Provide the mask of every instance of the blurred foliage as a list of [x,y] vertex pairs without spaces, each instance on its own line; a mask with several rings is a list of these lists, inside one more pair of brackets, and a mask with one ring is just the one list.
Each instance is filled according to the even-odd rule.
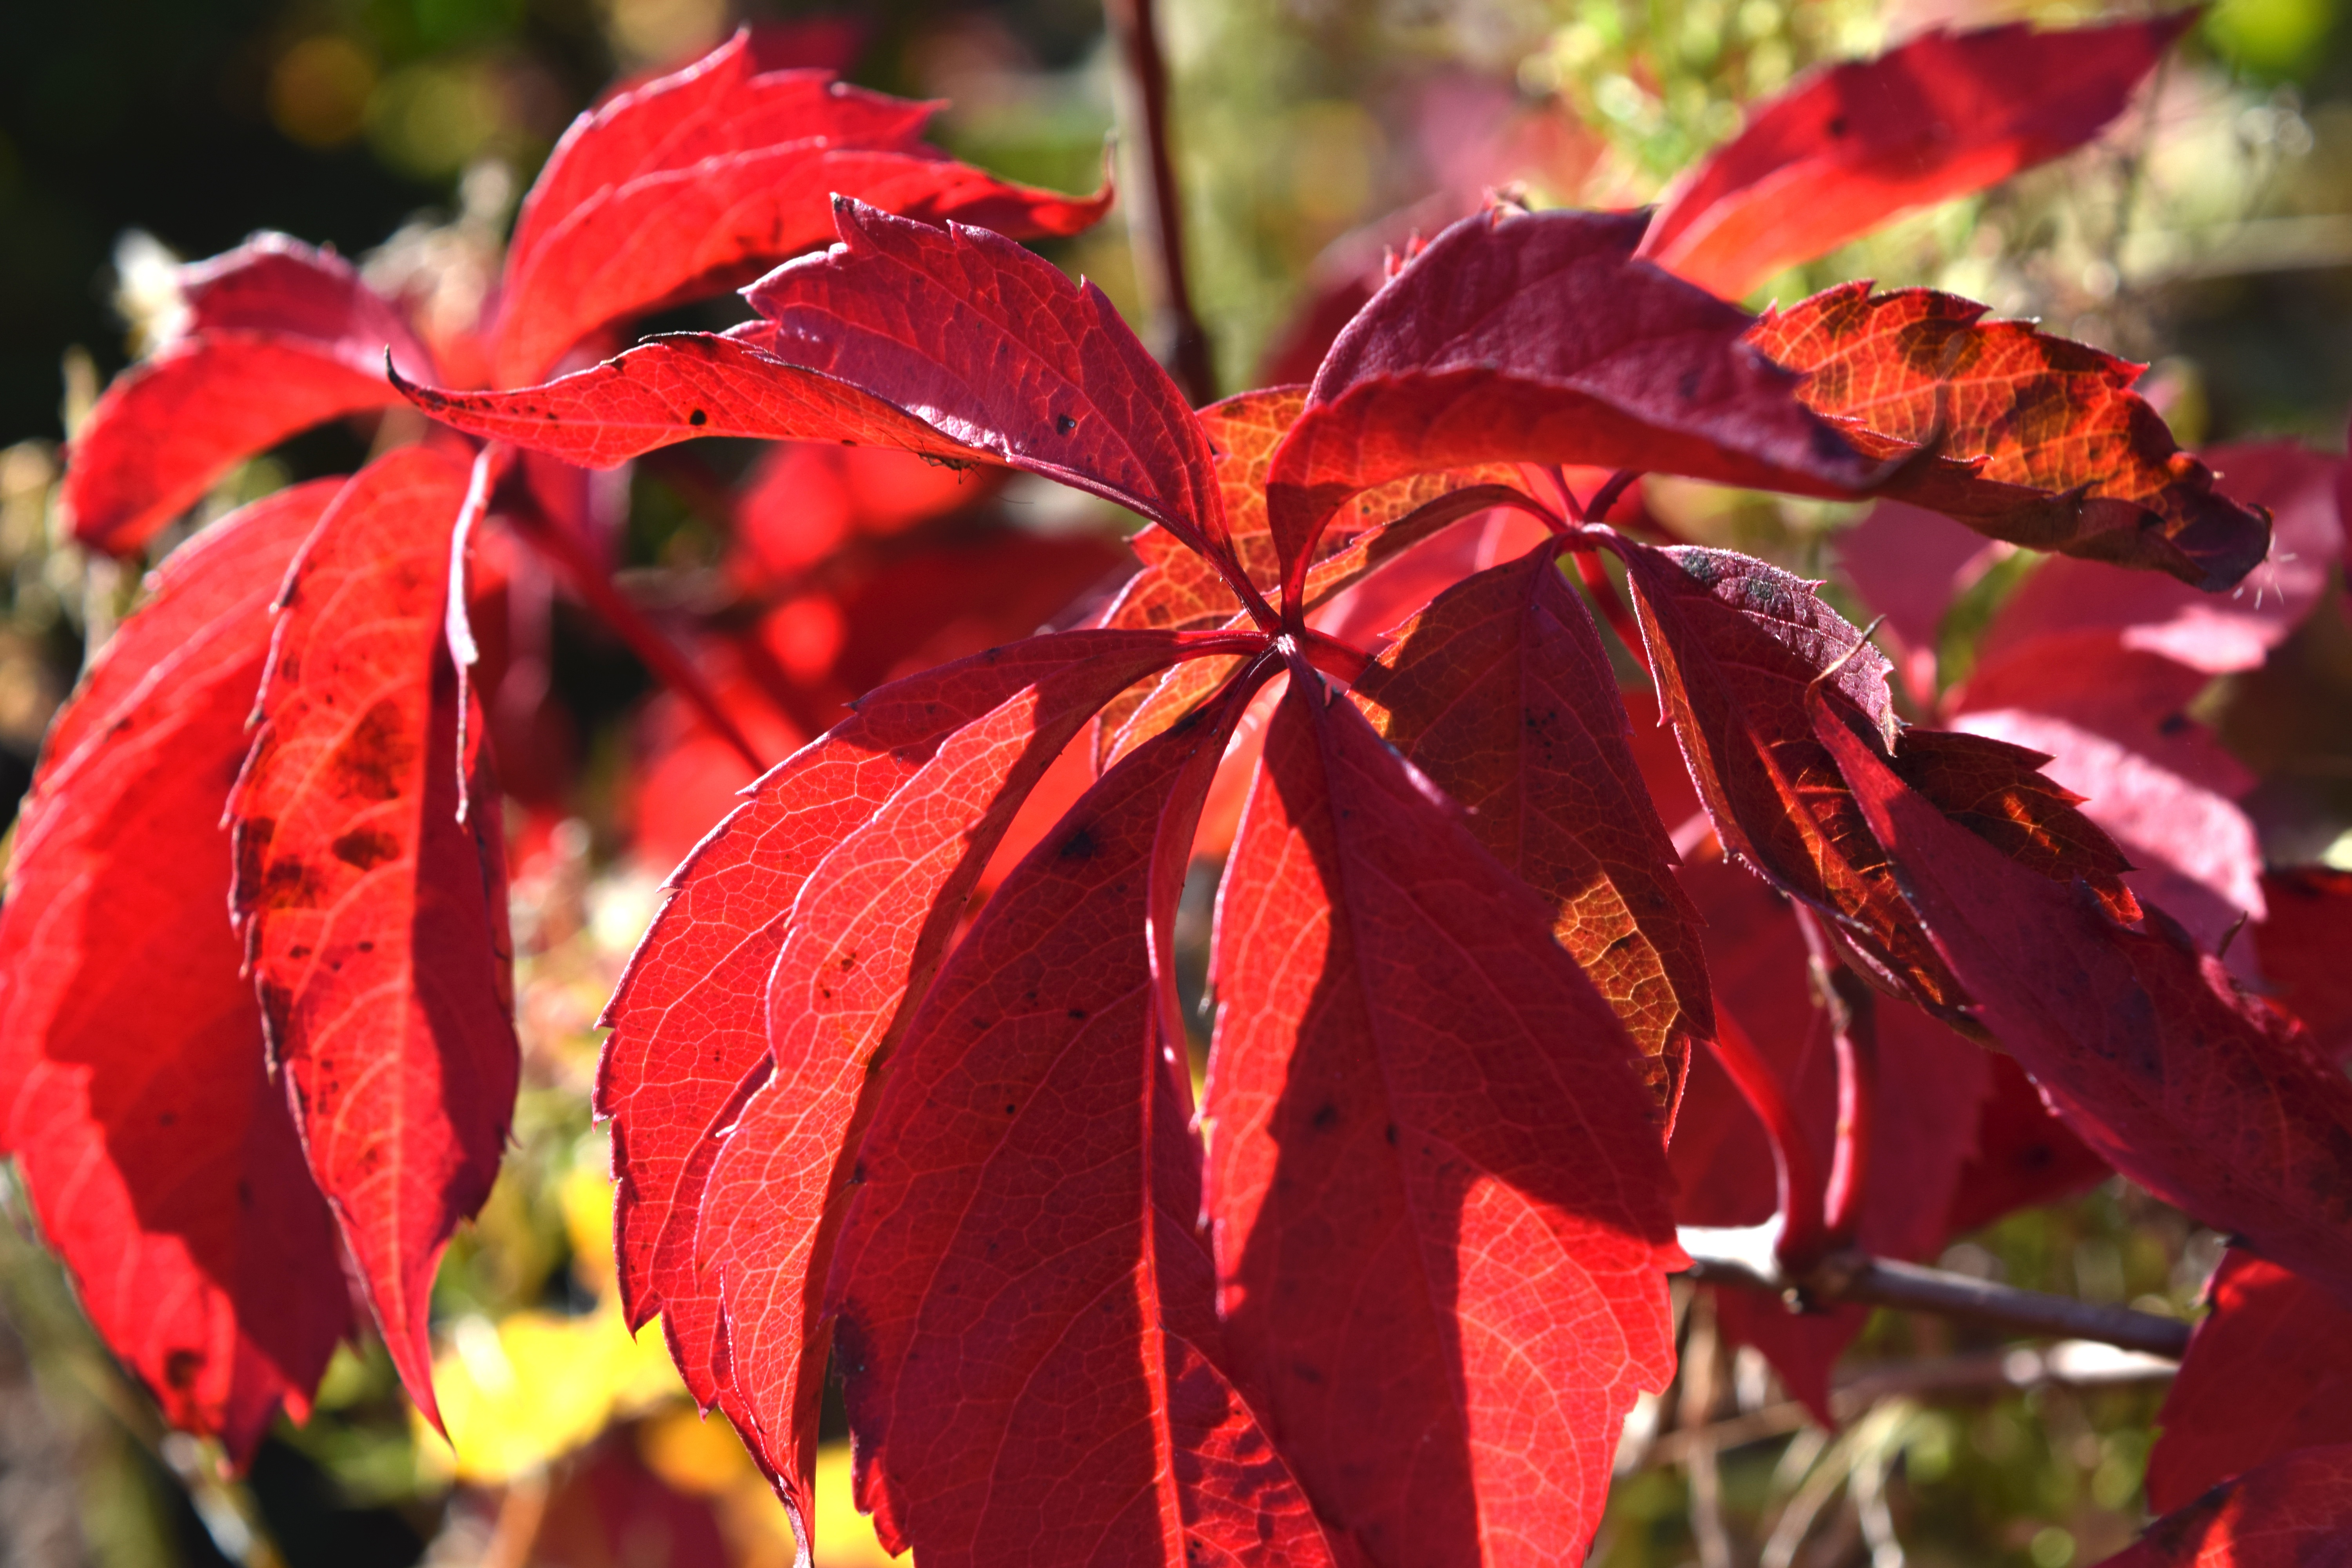
[[[643,679],[583,637],[556,673],[598,718],[578,819],[515,815],[515,911],[525,1079],[509,1155],[488,1206],[452,1248],[436,1298],[452,1449],[408,1412],[379,1345],[339,1355],[307,1427],[282,1425],[246,1479],[224,1479],[213,1454],[164,1432],[74,1310],[68,1284],[21,1229],[0,1229],[0,1529],[13,1564],[591,1564],[596,1529],[642,1529],[632,1562],[791,1563],[783,1516],[725,1424],[697,1417],[652,1327],[630,1338],[612,1288],[603,1136],[588,1121],[597,1012],[655,904],[653,874],[617,854],[610,784],[627,742],[615,716]],[[18,10],[0,67],[0,797],[16,798],[57,702],[137,593],[132,574],[52,543],[57,441],[139,342],[160,269],[271,226],[366,257],[373,278],[485,287],[512,203],[568,121],[614,78],[694,54],[739,20],[797,13],[695,0],[100,0]],[[2086,20],[2095,5],[1849,0],[1162,0],[1197,300],[1228,388],[1244,384],[1306,296],[1512,183],[1538,204],[1640,204],[1805,67],[1940,23]],[[2146,113],[2063,165],[1914,216],[1760,291],[1790,299],[1837,276],[1937,284],[2159,364],[2150,388],[2188,439],[2290,431],[2336,443],[2352,395],[2352,37],[2333,0],[2218,0]],[[1599,1560],[1623,1568],[1698,1559],[1695,1524],[1773,1568],[1876,1560],[2067,1568],[2115,1550],[2136,1526],[2159,1384],[1952,1387],[1925,1373],[1994,1365],[2001,1345],[1937,1321],[1878,1314],[1846,1373],[1916,1385],[1871,1403],[1835,1435],[1804,1425],[1750,1352],[1728,1353],[1685,1292],[1687,1364],[1707,1368],[1648,1413],[1652,1433],[1746,1421],[1750,1437],[1664,1464],[1630,1443]],[[857,80],[951,100],[938,134],[952,151],[1019,179],[1090,188],[1121,99],[1090,0],[887,0],[856,12],[867,32]],[[2300,859],[2352,819],[2352,731],[2309,716],[2352,713],[2352,630],[2331,606],[2261,670],[2221,684],[2200,707],[2284,804],[2256,809],[2275,856]],[[2186,1315],[2218,1244],[2118,1181],[2072,1205],[2013,1217],[1952,1249],[1945,1265],[2036,1288]],[[1650,500],[1681,531],[1823,575],[1850,509],[1659,483]],[[190,521],[365,455],[369,430],[332,426],[245,467]],[[853,1507],[836,1409],[817,1475],[821,1566],[884,1561]],[[681,575],[707,566],[711,541],[641,481],[628,564]],[[2033,564],[2021,554],[1984,577],[1946,622],[1946,670],[1962,671],[1976,632]],[[1053,252],[1137,310],[1127,238],[1116,221]]]

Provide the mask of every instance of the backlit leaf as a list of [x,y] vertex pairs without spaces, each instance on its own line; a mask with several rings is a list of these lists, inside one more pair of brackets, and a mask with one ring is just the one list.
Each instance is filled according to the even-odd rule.
[[2344,1568],[2352,1563],[2352,1444],[2300,1449],[2267,1463],[2155,1522],[2133,1547],[2106,1560],[2101,1568]]
[[1622,1420],[1638,1390],[1661,1387],[1672,1372],[1672,1332],[1661,1270],[1675,1264],[1664,1162],[1632,1041],[1549,931],[1553,912],[1489,857],[1443,797],[1379,740],[1354,707],[1295,677],[1274,720],[1219,910],[1216,981],[1220,1003],[1208,1089],[1211,1215],[1232,1363],[1321,1516],[1379,1564],[1577,1562],[1597,1524]]
[[2121,1172],[2207,1223],[2242,1234],[2251,1247],[2352,1300],[2352,1085],[2277,1013],[2237,993],[2216,960],[2200,955],[2154,910],[2144,931],[2117,925],[2095,897],[2013,864],[1908,788],[1815,697],[1815,731],[1831,752],[1940,952],[1976,1001],[1980,1020],[2034,1077],[2075,1132]]
[[1498,207],[1457,222],[1431,242],[1352,321],[1326,356],[1302,415],[1272,460],[1268,484],[1274,536],[1286,589],[1294,597],[1328,519],[1353,493],[1406,476],[1500,460],[1665,472],[1812,495],[1848,495],[1874,479],[1875,468],[1797,399],[1798,383],[1742,342],[1753,322],[1741,310],[1632,258],[1645,220],[1640,214],[1523,213]]
[[268,1074],[259,1010],[226,920],[232,855],[221,817],[268,649],[270,601],[287,563],[341,485],[330,479],[283,491],[218,521],[164,562],[147,601],[124,622],[58,720],[16,832],[0,933],[0,1146],[15,1155],[27,1197],[100,1335],[149,1387],[173,1426],[218,1436],[238,1463],[249,1458],[281,1403],[300,1416],[351,1313],[332,1221],[308,1173],[282,1090]]
[[128,554],[198,499],[236,463],[326,420],[400,402],[383,372],[387,352],[409,376],[431,378],[433,363],[395,310],[366,286],[341,257],[266,232],[215,258],[181,269],[179,279],[189,314],[185,334],[114,380],[71,444],[61,502],[74,538],[93,548]]
[[1685,173],[1659,206],[1642,242],[1642,256],[1718,295],[1737,299],[1781,268],[1815,258],[1910,209],[1976,190],[2080,146],[2114,119],[2195,13],[2185,11],[2162,17],[2072,30],[2034,31],[2021,24],[1958,33],[1931,30],[1872,60],[1837,62],[1750,111],[1744,131]]
[[2352,1308],[2318,1286],[2250,1253],[2233,1249],[2226,1254],[2207,1291],[2211,1310],[2199,1323],[2158,1418],[2163,1432],[2149,1458],[2147,1484],[2150,1507],[2164,1513],[2187,1506],[2209,1488],[2295,1448],[2352,1442]]
[[921,144],[921,127],[938,105],[898,100],[837,82],[826,70],[759,71],[750,35],[743,33],[686,69],[621,94],[573,123],[553,153],[519,216],[493,331],[498,374],[507,385],[532,381],[591,331],[673,301],[737,287],[780,261],[834,237],[829,195],[841,192],[928,223],[954,218],[1018,237],[1076,233],[1102,216],[1110,192],[1077,199],[1004,183]]
[[[427,1312],[434,1273],[451,1234],[487,1197],[502,1151],[517,1083],[499,801],[478,754],[465,755],[465,795],[459,796],[460,691],[444,637],[452,533],[469,495],[467,468],[438,452],[412,447],[383,457],[348,482],[302,548],[281,592],[253,747],[230,802],[237,867],[233,897],[274,1060],[287,1084],[313,1176],[331,1205],[395,1364],[415,1402],[433,1418]],[[476,754],[483,727],[478,709],[463,725]]]
[[1779,363],[1806,374],[1801,396],[1863,451],[1885,459],[1906,456],[1937,439],[1936,457],[1898,469],[1882,492],[1948,514],[1992,537],[2042,550],[2163,571],[2209,593],[2233,586],[2264,558],[2271,542],[2267,517],[2216,491],[2211,469],[2178,447],[2158,415],[2131,387],[2145,368],[2013,321],[1983,321],[1986,307],[1930,289],[1906,289],[1874,295],[1867,280],[1839,285],[1759,320],[1746,340]]
[[1467,824],[1488,851],[1553,905],[1555,935],[1610,1003],[1649,1062],[1644,1075],[1665,1119],[1678,1101],[1694,1040],[1712,1035],[1712,1010],[1696,912],[1675,879],[1676,858],[1640,777],[1613,673],[1582,599],[1561,577],[1552,548],[1540,548],[1515,563],[1489,569],[1447,591],[1399,629],[1396,639],[1354,685],[1381,734],[1468,812]]

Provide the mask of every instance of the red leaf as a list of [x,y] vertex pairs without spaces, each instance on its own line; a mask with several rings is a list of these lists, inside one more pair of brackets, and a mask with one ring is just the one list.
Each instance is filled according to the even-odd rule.
[[2344,955],[2352,950],[2352,872],[2306,868],[2268,875],[2263,883],[2267,918],[2254,926],[2252,933],[2263,972],[2285,1006],[2305,1023],[2322,1049],[2340,1058],[2352,1047],[2352,967],[2344,963]]
[[600,365],[537,386],[512,391],[465,392],[413,384],[395,374],[393,382],[418,408],[457,429],[597,469],[613,468],[648,451],[702,436],[822,440],[902,448],[948,462],[997,462],[995,456],[945,436],[915,416],[836,379],[784,363],[734,336],[688,333],[655,338]]
[[2352,1563],[2352,1444],[2303,1449],[2275,1459],[2156,1522],[2134,1546],[2106,1561],[2100,1568],[2346,1568]]
[[1661,1270],[1676,1266],[1666,1174],[1632,1041],[1549,932],[1550,911],[1488,856],[1435,790],[1381,742],[1353,707],[1295,676],[1275,718],[1219,909],[1216,983],[1221,1002],[1209,1079],[1211,1214],[1232,1360],[1323,1519],[1351,1534],[1376,1563],[1578,1562],[1598,1521],[1621,1422],[1637,1390],[1661,1388],[1672,1373],[1672,1332]]
[[1614,1009],[1647,1061],[1643,1075],[1666,1122],[1678,1101],[1694,1040],[1713,1036],[1712,1008],[1696,910],[1674,877],[1677,858],[1641,779],[1612,670],[1583,600],[1560,576],[1554,549],[1548,545],[1452,587],[1399,629],[1396,640],[1354,685],[1381,734],[1468,812],[1467,824],[1486,848],[1553,906],[1553,932]]
[[2262,853],[2252,824],[2235,803],[2255,781],[2186,710],[2209,681],[2205,674],[2157,654],[2127,651],[2113,634],[2095,631],[2036,638],[1990,668],[1981,668],[1959,695],[1954,727],[2030,748],[2045,758],[2049,777],[2083,798],[2082,813],[2111,835],[2137,868],[2124,879],[2137,894],[2152,898],[2176,915],[2207,951],[2215,951],[2240,921],[2263,917]]
[[1950,295],[1913,288],[1873,296],[1867,280],[1838,285],[1788,310],[1767,311],[1746,340],[1779,363],[1805,374],[1801,398],[1865,453],[1891,461],[1914,457],[1933,441],[1939,455],[1895,468],[1883,493],[1946,513],[1990,536],[2034,548],[2167,572],[2208,593],[2232,587],[2266,556],[2271,538],[2267,518],[2214,490],[2212,470],[2177,447],[2160,417],[2131,387],[2145,368],[2093,348],[2043,334],[2028,321],[1982,321],[1986,307]]
[[2345,539],[2336,490],[2344,460],[2284,441],[2213,448],[2205,455],[2216,468],[2217,487],[2233,500],[2267,509],[2274,523],[2270,555],[2240,589],[2227,597],[2205,594],[2172,579],[2087,560],[2054,559],[2042,563],[2002,605],[1979,643],[1978,658],[1987,665],[2024,648],[2036,637],[2095,630],[2115,632],[2128,649],[2160,655],[2211,675],[2253,668],[2305,618],[2328,586],[2331,565],[2344,556]]
[[[1054,755],[1104,700],[1180,652],[1180,640],[1163,633],[1069,633],[976,656],[874,692],[850,720],[773,771],[672,878],[672,892],[615,992],[595,1105],[614,1121],[617,1244],[625,1299],[634,1323],[659,1310],[688,1384],[706,1405],[729,1394],[729,1413],[807,1518],[803,1399],[816,1393],[825,1349],[814,1325],[833,1226],[815,1230],[842,1193],[860,1119],[871,1115],[866,1064],[884,1050],[939,957],[991,846]],[[770,979],[782,962],[828,967],[837,955],[805,938],[786,951],[796,909],[853,956],[820,997],[825,1012],[769,1017]],[[843,884],[864,877],[890,890],[884,901],[838,901]],[[729,1298],[727,1340],[719,1338],[721,1289]],[[828,1026],[821,1049],[800,1033]],[[776,1087],[753,1098],[774,1067]]]
[[[1935,1257],[1947,1238],[1946,1217],[1973,1145],[1977,1106],[1986,1096],[1995,1058],[1904,1004],[1881,998],[1875,1007],[1878,1076],[1873,1105],[1873,1154],[1864,1193],[1858,1244],[1875,1256],[1916,1259]],[[1838,1084],[1829,1026],[1809,981],[1807,947],[1785,901],[1748,871],[1718,860],[1686,867],[1680,876],[1702,914],[1716,1005],[1738,1023],[1777,1073],[1804,1129],[1817,1172],[1830,1170],[1836,1130]],[[1775,1173],[1760,1125],[1710,1051],[1694,1056],[1689,1087],[1668,1152],[1679,1184],[1678,1218],[1685,1225],[1746,1226],[1770,1217]],[[1737,1289],[1716,1291],[1720,1323],[1731,1338],[1761,1350],[1793,1394],[1829,1423],[1829,1377],[1839,1357],[1864,1326],[1868,1311],[1855,1307],[1794,1315],[1771,1298]]]
[[1736,299],[1782,268],[1812,259],[1909,210],[1981,188],[2088,142],[2122,111],[2135,89],[2196,14],[2184,13],[2116,26],[2039,33],[2017,25],[1959,33],[1929,32],[1873,60],[1839,63],[1809,77],[1751,114],[1745,131],[1687,171],[1656,211],[1639,254],[1717,294]]
[[2188,1505],[2209,1488],[2294,1449],[2352,1442],[2352,1309],[2317,1286],[2255,1256],[2234,1249],[2226,1254],[2207,1291],[2211,1311],[2199,1323],[2158,1419],[2163,1432],[2150,1457],[2146,1484],[2151,1508],[2166,1513]]
[[124,621],[52,728],[48,750],[16,827],[0,933],[0,1081],[11,1086],[0,1146],[16,1155],[28,1197],[101,1337],[152,1391],[173,1426],[220,1436],[236,1463],[247,1459],[282,1402],[299,1416],[349,1320],[349,1299],[330,1215],[309,1177],[282,1094],[267,1072],[259,1013],[226,920],[232,857],[220,817],[268,652],[269,600],[289,560],[341,485],[327,479],[283,491],[218,521],[165,561],[144,604]]
[[[1882,850],[1805,715],[1805,693],[1817,679],[1829,674],[1844,721],[1890,744],[1894,731],[1882,656],[1813,594],[1813,585],[1746,556],[1693,547],[1659,550],[1619,540],[1612,545],[1625,561],[1650,663],[1696,784],[1724,846],[1780,889],[1832,917],[1832,932],[1876,981],[1949,1023],[1962,1024],[1960,990],[1902,899]],[[2074,798],[2033,771],[2041,755],[1984,738],[1915,730],[1895,765],[1906,783],[2020,865],[2063,883],[2084,878],[2123,918],[2138,914],[2116,877],[2126,863],[2113,844],[2074,805]]]
[[2055,1202],[2077,1194],[2110,1175],[2112,1168],[2051,1113],[2031,1079],[2005,1054],[1988,1056],[1991,1089],[1979,1120],[1974,1139],[1976,1152],[1960,1173],[1946,1224],[1947,1237],[1957,1237],[1980,1228],[2019,1209]]
[[1192,724],[1149,743],[1093,787],[1000,889],[917,1017],[862,1159],[862,1177],[835,1271],[838,1339],[860,1461],[860,1494],[886,1539],[932,1563],[992,1562],[1011,1551],[1036,1563],[1331,1562],[1314,1515],[1254,1417],[1221,1373],[1210,1264],[1200,1231],[1199,1163],[1180,1040],[1167,1037],[1148,932],[1171,920],[1195,816],[1241,703],[1228,698],[1221,721]]
[[1327,519],[1350,494],[1400,477],[1494,461],[1524,461],[1659,471],[1812,495],[1847,495],[1873,481],[1877,470],[1797,400],[1798,382],[1742,342],[1752,318],[1633,258],[1643,217],[1561,211],[1530,215],[1498,207],[1452,225],[1390,281],[1335,342],[1309,394],[1307,407],[1274,458],[1269,480],[1273,531],[1286,588],[1294,596]]
[[1075,234],[1098,219],[1109,205],[1109,191],[1078,199],[1006,184],[921,144],[920,131],[937,105],[897,100],[835,81],[826,70],[759,71],[749,35],[743,33],[686,69],[623,94],[573,122],[520,214],[504,278],[494,342],[499,378],[508,385],[531,381],[594,329],[674,301],[731,288],[834,236],[829,196],[843,192],[923,221],[965,220],[1018,237]]
[[421,1409],[435,1420],[427,1315],[434,1274],[450,1235],[487,1197],[503,1146],[517,1082],[499,805],[478,754],[479,709],[467,714],[466,794],[458,795],[460,697],[444,632],[453,530],[469,499],[467,468],[427,448],[404,448],[376,461],[348,483],[298,555],[281,595],[253,747],[231,799],[237,870],[233,894],[275,1061],[285,1077],[313,1175],[331,1204],[402,1380]]
[[1227,552],[1224,519],[1206,435],[1179,390],[1097,287],[1074,282],[1048,262],[999,235],[954,224],[940,229],[843,198],[834,207],[842,243],[828,253],[785,265],[744,293],[763,319],[736,332],[784,362],[832,375],[920,416],[956,440],[992,454],[991,458],[1114,500],[1214,553]]
[[2352,1298],[2352,1250],[2344,1240],[2352,1215],[2352,1085],[2274,1013],[2236,994],[2216,961],[2196,955],[2160,915],[2151,911],[2146,931],[2118,926],[2094,896],[2012,864],[1905,784],[1816,699],[1814,731],[1832,753],[1942,954],[1978,1001],[1980,1019],[2034,1077],[2072,1128],[2119,1171],[2209,1224],[2234,1231],[2270,1258]]
[[409,375],[430,378],[433,363],[393,307],[373,293],[341,258],[278,235],[262,234],[233,251],[182,270],[180,279],[190,313],[187,334],[118,378],[100,398],[72,444],[60,502],[74,538],[90,547],[127,555],[198,499],[235,464],[324,420],[399,402],[383,370],[388,350]]

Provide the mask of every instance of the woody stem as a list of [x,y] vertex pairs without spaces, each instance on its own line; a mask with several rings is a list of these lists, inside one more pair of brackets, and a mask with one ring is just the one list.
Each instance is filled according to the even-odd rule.
[[1153,0],[1106,0],[1106,17],[1125,67],[1126,100],[1121,107],[1139,146],[1143,179],[1125,195],[1132,247],[1139,283],[1150,310],[1158,353],[1189,401],[1196,406],[1212,400],[1214,385],[1209,340],[1191,302],[1183,245],[1181,212],[1168,141],[1168,77],[1156,33]]

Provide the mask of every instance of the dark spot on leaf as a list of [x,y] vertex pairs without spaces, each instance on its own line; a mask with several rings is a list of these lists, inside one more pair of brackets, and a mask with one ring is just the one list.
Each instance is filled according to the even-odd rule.
[[1849,130],[1847,120],[1842,115],[1835,115],[1831,118],[1825,129],[1828,135],[1832,138],[1843,137]]
[[399,797],[405,775],[418,756],[415,741],[408,732],[400,707],[392,698],[374,702],[337,749],[331,766],[331,786],[338,795],[387,802]]
[[320,890],[318,879],[309,864],[297,858],[283,858],[270,863],[263,879],[259,902],[261,908],[271,910],[316,908],[319,902]]
[[1055,425],[1057,433],[1063,436],[1067,436],[1076,428],[1077,421],[1075,417],[1066,414],[1056,416]]
[[402,850],[399,842],[393,835],[379,829],[359,828],[341,836],[330,846],[336,857],[363,872],[384,861],[397,858]]
[[2164,716],[2158,724],[2158,732],[2167,736],[2175,736],[2190,727],[2191,721],[2184,712],[2176,710]]
[[164,1382],[175,1391],[185,1392],[193,1386],[202,1370],[204,1357],[194,1350],[184,1348],[171,1351],[165,1358],[163,1367]]
[[1384,1135],[1387,1142],[1391,1147],[1397,1146],[1399,1142],[1399,1130],[1395,1122],[1391,1122],[1386,1125]]
[[1301,1381],[1313,1384],[1320,1384],[1325,1381],[1320,1370],[1312,1365],[1302,1362],[1293,1363],[1291,1370],[1293,1375]]
[[1072,1008],[1067,1010],[1067,1016],[1074,1021],[1083,1021],[1087,1018],[1087,1015],[1085,1009]]
[[1097,847],[1089,826],[1080,826],[1066,839],[1058,851],[1059,858],[1082,860],[1091,858]]
[[688,422],[691,426],[702,426],[708,423],[708,416],[705,410],[697,408],[690,412]]
[[1339,1119],[1339,1110],[1335,1101],[1327,1100],[1312,1114],[1309,1124],[1318,1130],[1328,1130],[1336,1125]]
[[1017,1110],[1017,1103],[1008,1102],[1005,1106],[1005,1113],[1009,1116],[1016,1114]]

